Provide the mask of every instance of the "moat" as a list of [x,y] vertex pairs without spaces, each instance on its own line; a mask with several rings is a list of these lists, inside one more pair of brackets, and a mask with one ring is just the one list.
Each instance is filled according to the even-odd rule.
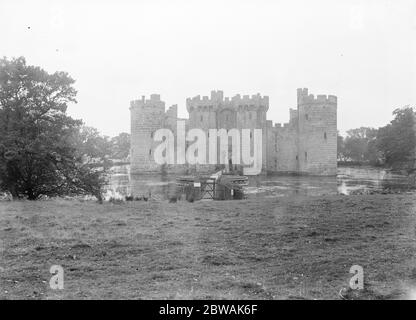
[[[389,192],[405,192],[415,190],[415,181],[404,174],[390,172],[384,169],[369,167],[339,167],[337,171],[337,176],[328,177],[316,176],[284,176],[280,175],[272,176],[253,176],[249,177],[249,185],[245,189],[245,193],[249,198],[258,197],[278,197],[298,195],[309,196],[317,196],[343,194],[346,195]],[[115,195],[126,195],[131,194],[135,196],[148,196],[150,193],[153,198],[162,200],[167,198],[168,188],[169,182],[174,181],[176,176],[129,175],[129,166],[120,166],[112,168],[112,173],[110,177],[109,188]]]

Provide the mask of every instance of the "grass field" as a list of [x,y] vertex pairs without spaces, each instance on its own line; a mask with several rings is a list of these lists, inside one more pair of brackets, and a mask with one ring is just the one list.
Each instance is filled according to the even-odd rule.
[[[67,200],[0,202],[0,299],[166,299],[230,299],[285,299],[289,298],[324,299],[338,299],[340,289],[348,287],[351,266],[358,264],[364,268],[365,289],[361,291],[346,291],[346,296],[351,298],[374,299],[410,298],[412,288],[416,286],[416,194],[396,195],[336,196],[328,197],[296,197],[273,199],[260,199],[170,204],[166,202],[129,202],[118,204],[73,201]],[[64,290],[49,289],[50,267],[57,264],[64,268]]]

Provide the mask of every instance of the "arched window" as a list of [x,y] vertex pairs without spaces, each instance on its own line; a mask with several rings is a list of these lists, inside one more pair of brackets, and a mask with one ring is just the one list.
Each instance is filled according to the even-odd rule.
[[153,132],[151,132],[150,137],[153,138]]
[[325,141],[327,138],[327,134],[328,133],[324,132],[324,137]]
[[307,160],[307,152],[305,152],[305,160]]
[[149,155],[153,154],[152,153],[152,149],[149,149]]
[[305,114],[305,119],[308,120],[309,118],[308,114]]

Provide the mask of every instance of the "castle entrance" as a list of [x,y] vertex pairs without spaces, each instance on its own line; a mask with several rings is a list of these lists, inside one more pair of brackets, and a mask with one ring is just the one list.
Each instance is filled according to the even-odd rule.
[[235,111],[227,108],[222,110],[217,114],[217,117],[218,129],[226,129],[227,131],[234,128],[237,128],[237,115]]

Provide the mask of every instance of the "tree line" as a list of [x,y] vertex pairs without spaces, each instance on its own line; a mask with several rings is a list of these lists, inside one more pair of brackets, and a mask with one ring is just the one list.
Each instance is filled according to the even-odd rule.
[[360,127],[360,128],[348,130],[345,137],[338,134],[338,160],[342,163],[351,163],[377,165],[392,168],[406,169],[411,171],[415,169],[416,153],[416,135],[415,133],[416,125],[415,121],[416,117],[415,108],[408,106],[397,109],[393,111],[393,120],[385,126],[378,128]]
[[[65,72],[49,73],[37,66],[27,65],[24,57],[10,59],[4,58],[0,59],[0,191],[10,193],[16,200],[21,198],[35,200],[45,196],[82,195],[94,195],[100,202],[106,181],[108,168],[114,159],[124,160],[129,156],[130,136],[126,132],[112,138],[100,134],[98,130],[87,126],[80,120],[74,119],[67,114],[68,103],[76,103],[75,81]],[[364,127],[347,131],[346,137],[338,136],[338,158],[340,162],[364,163],[394,167],[414,168],[416,139],[415,132],[415,109],[410,107],[396,109],[393,113],[394,119],[387,125],[377,129]]]
[[76,103],[76,91],[73,86],[75,81],[65,72],[57,72],[50,74],[40,67],[27,65],[24,57],[10,59],[4,58],[0,59],[0,191],[7,191],[16,199],[23,198],[35,200],[45,196],[80,195],[94,195],[101,202],[103,189],[106,182],[106,167],[97,165],[109,162],[111,158],[123,159],[127,157],[129,152],[129,136],[126,132],[112,138],[101,135],[96,129],[85,126],[81,120],[74,119],[66,114],[68,103]]

